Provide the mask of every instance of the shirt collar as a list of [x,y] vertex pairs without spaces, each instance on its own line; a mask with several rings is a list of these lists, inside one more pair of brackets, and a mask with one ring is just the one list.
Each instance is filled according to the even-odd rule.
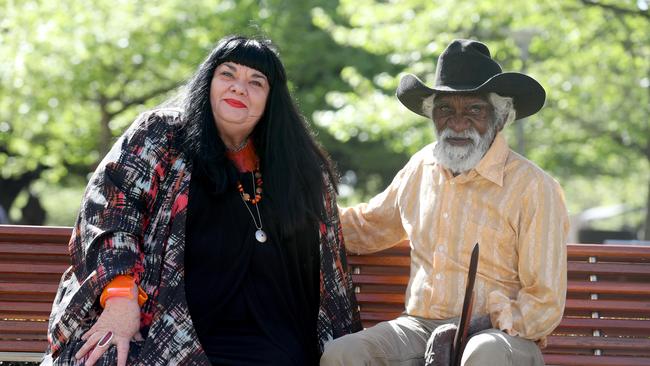
[[503,179],[506,161],[509,153],[509,149],[506,141],[502,134],[498,132],[491,146],[486,153],[484,157],[480,160],[475,169],[480,175],[498,185],[502,187],[503,185]]
[[[479,162],[476,167],[463,175],[470,174],[474,170],[486,179],[502,187],[505,165],[509,152],[509,148],[505,139],[500,131],[496,136],[492,144],[484,156]],[[424,155],[423,164],[428,165],[435,165],[437,162],[433,154],[434,143],[426,147],[429,151]],[[439,168],[448,173],[446,168],[439,166]]]

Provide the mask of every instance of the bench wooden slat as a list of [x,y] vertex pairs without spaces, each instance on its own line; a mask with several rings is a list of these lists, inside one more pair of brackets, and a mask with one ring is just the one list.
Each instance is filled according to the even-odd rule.
[[645,276],[650,276],[650,268],[648,265],[639,263],[616,263],[606,262],[608,263],[600,262],[595,263],[575,262],[568,262],[568,272],[572,274],[582,274],[589,275],[593,274],[598,275],[623,275],[628,276],[632,275]]
[[636,295],[641,295],[650,296],[650,283],[625,283],[610,281],[599,281],[595,282],[583,281],[568,281],[567,288],[567,292],[591,293],[600,294],[613,294]]
[[621,349],[625,350],[638,349],[646,349],[650,355],[650,339],[646,338],[631,338],[609,337],[580,337],[550,336],[547,338],[548,342],[548,347],[559,348],[576,348],[599,349]]
[[582,366],[648,366],[648,359],[639,357],[622,357],[600,356],[568,355],[550,354],[544,354],[544,360],[547,365]]
[[42,321],[38,322],[34,321],[24,321],[4,320],[0,320],[0,333],[5,334],[3,333],[38,334],[44,336],[47,330],[47,322]]
[[410,276],[389,275],[367,275],[359,274],[357,275],[353,275],[353,281],[355,285],[372,284],[397,285],[406,286]]
[[603,261],[605,259],[626,259],[632,262],[650,262],[650,251],[648,247],[629,245],[618,245],[586,244],[569,244],[567,247],[567,254],[570,260],[577,257],[582,257],[586,258],[591,257],[596,257],[599,261]]
[[0,225],[0,235],[2,241],[13,240],[21,242],[28,242],[32,243],[41,241],[63,243],[67,244],[71,236],[72,228],[68,227],[44,226],[14,225]]
[[60,256],[69,261],[69,253],[67,245],[46,243],[42,244],[33,244],[10,242],[0,242],[0,255],[6,256],[20,254],[28,254],[31,256]]
[[348,264],[352,266],[373,266],[406,267],[410,266],[410,256],[351,256],[348,259]]
[[398,317],[400,314],[400,312],[368,312],[366,313],[362,313],[361,316],[361,320],[365,322],[367,321],[378,322],[384,321]]
[[598,311],[604,311],[608,310],[617,312],[630,313],[634,313],[639,316],[648,316],[650,313],[650,302],[631,301],[619,300],[590,300],[568,299],[566,301],[566,309],[569,310]]
[[37,352],[42,355],[45,351],[47,347],[47,340],[6,340],[0,339],[0,352]]
[[50,297],[54,300],[55,293],[58,287],[58,284],[52,283],[12,283],[0,282],[0,293],[29,294],[45,295]]
[[45,263],[40,264],[38,263],[6,263],[0,262],[0,274],[32,274],[36,273],[43,274],[52,274],[57,276],[59,279],[61,275],[69,266],[67,263],[51,263],[53,264]]
[[5,318],[11,318],[17,314],[28,317],[31,319],[35,318],[47,320],[52,309],[52,301],[42,302],[33,302],[11,301],[0,300],[0,319]]
[[637,319],[633,320],[629,319],[614,319],[592,318],[563,318],[560,323],[557,329],[595,329],[617,331],[623,330],[624,331],[643,331],[650,335],[650,319],[646,320]]
[[386,294],[364,293],[357,293],[356,295],[358,303],[362,304],[366,302],[378,302],[394,304],[402,304],[403,306],[404,300],[404,294]]

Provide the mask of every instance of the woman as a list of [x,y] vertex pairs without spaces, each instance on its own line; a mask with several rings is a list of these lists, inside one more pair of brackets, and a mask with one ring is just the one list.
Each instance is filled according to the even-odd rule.
[[335,203],[334,178],[330,163],[313,139],[288,90],[284,67],[269,42],[237,36],[223,39],[202,64],[189,84],[181,109],[158,109],[140,116],[105,157],[89,182],[70,244],[73,265],[64,275],[53,307],[48,334],[50,345],[44,363],[67,364],[161,364],[304,365],[317,364],[324,342],[361,328],[350,277],[346,270],[345,252]]

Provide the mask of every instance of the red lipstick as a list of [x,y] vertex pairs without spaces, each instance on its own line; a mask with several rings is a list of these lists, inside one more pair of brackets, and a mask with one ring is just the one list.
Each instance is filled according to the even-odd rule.
[[240,101],[235,99],[224,99],[225,102],[231,106],[235,108],[246,108],[246,105]]

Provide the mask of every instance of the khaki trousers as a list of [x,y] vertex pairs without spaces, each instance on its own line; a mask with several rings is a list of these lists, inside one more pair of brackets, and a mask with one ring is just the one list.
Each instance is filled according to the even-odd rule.
[[[378,324],[361,332],[347,335],[327,343],[320,361],[320,366],[419,366],[424,365],[424,355],[427,342],[432,332],[437,326],[455,321],[458,319],[434,320],[404,315],[396,319]],[[544,366],[543,358],[540,350],[534,342],[523,338],[509,335],[497,329],[487,329],[472,336],[468,342],[462,357],[461,366],[470,366],[486,365],[493,366],[509,365],[526,366]]]

